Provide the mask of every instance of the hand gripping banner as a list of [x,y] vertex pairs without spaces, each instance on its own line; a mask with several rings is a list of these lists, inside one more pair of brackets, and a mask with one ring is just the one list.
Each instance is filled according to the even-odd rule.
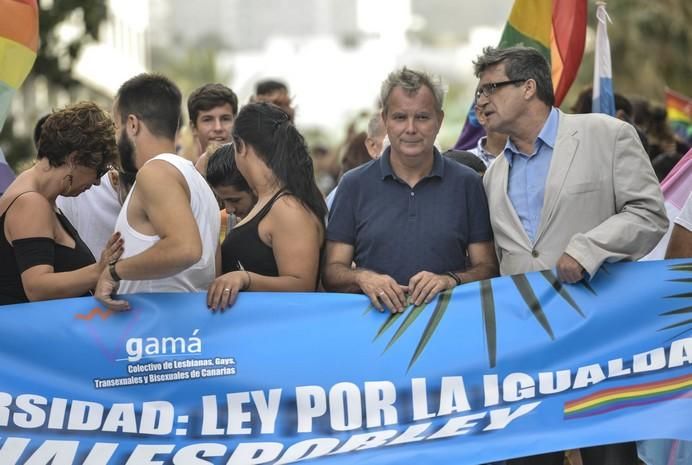
[[434,463],[438,465],[474,464],[596,444],[662,438],[692,440],[692,336],[691,303],[692,263],[686,260],[606,265],[590,283],[561,286],[552,272],[533,273],[461,285],[424,306],[393,316],[373,310],[363,295],[329,294],[242,293],[234,307],[220,314],[207,310],[204,294],[130,295],[133,310],[123,313],[104,312],[91,297],[3,307],[0,313],[0,463],[6,465],[286,464],[302,461],[321,465]]

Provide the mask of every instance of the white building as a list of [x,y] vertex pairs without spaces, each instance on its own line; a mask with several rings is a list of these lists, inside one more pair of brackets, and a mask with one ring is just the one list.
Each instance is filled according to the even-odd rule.
[[133,76],[148,71],[150,62],[149,33],[150,18],[148,2],[136,0],[108,0],[109,11],[108,18],[101,26],[100,34],[98,42],[88,45],[84,49],[74,69],[75,77],[87,86],[112,98],[122,83]]
[[263,49],[274,35],[296,38],[305,38],[317,35],[332,35],[340,37],[349,37],[358,34],[356,15],[356,2],[352,0],[200,0],[196,1],[182,0],[150,0],[153,25],[157,33],[152,39],[155,46],[166,48],[179,43],[194,46],[210,38],[222,44],[226,49],[240,51]]

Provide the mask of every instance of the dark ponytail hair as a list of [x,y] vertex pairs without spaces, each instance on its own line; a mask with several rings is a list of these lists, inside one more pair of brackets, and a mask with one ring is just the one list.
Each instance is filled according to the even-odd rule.
[[276,177],[290,193],[296,197],[317,216],[323,226],[327,212],[327,208],[324,199],[315,182],[313,164],[303,137],[294,126],[285,112],[275,105],[263,102],[247,104],[240,111],[234,122],[233,136],[235,140],[239,139],[252,146],[257,154],[272,171]]

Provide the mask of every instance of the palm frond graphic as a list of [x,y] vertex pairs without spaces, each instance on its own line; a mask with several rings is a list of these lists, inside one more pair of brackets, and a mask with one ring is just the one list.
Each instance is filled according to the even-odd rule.
[[[683,331],[676,334],[670,338],[672,340],[692,331],[692,317],[685,320],[668,324],[663,327],[658,329],[658,331],[663,331],[676,328],[683,328]],[[671,295],[663,297],[667,299],[682,299],[688,299],[692,298],[692,293],[688,285],[692,283],[692,277],[686,277],[682,278],[672,279],[668,281],[684,285],[687,284],[686,292]],[[660,316],[664,317],[668,317],[688,314],[692,314],[692,306],[687,306],[661,313]],[[692,273],[692,262],[680,263],[669,266],[669,270],[676,272]]]
[[[497,359],[497,319],[494,295],[491,280],[484,280],[477,283],[470,283],[466,285],[479,285],[480,298],[489,368],[495,367]],[[450,303],[453,290],[448,290],[439,294],[434,301],[435,306],[415,349],[408,366],[409,370],[421,356],[439,325]],[[520,295],[538,324],[542,327],[550,339],[554,339],[554,333],[549,321],[529,281],[525,275],[515,275],[511,278]],[[373,342],[382,336],[403,317],[403,320],[387,344],[383,352],[391,348],[411,326],[429,304],[423,304],[419,306],[410,305],[403,313],[391,314],[378,330],[373,339]],[[583,311],[552,271],[544,271],[540,273],[557,293],[581,318],[586,318]],[[596,291],[585,281],[581,283],[589,292],[595,295]],[[371,310],[370,305],[365,313]]]

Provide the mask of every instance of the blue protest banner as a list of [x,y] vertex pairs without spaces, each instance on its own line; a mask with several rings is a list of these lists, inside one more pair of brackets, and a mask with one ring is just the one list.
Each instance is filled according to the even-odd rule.
[[309,463],[332,465],[359,463],[378,465],[410,463],[473,464],[597,444],[659,438],[692,439],[692,321],[690,317],[692,262],[680,260],[609,265],[589,283],[560,286],[552,272],[533,273],[462,285],[426,305],[394,316],[373,310],[364,296],[341,294],[242,293],[234,307],[220,314],[207,310],[204,294],[130,295],[132,310],[121,314],[102,310],[91,297],[3,307],[0,311],[0,464],[12,465],[285,464],[310,459]]

